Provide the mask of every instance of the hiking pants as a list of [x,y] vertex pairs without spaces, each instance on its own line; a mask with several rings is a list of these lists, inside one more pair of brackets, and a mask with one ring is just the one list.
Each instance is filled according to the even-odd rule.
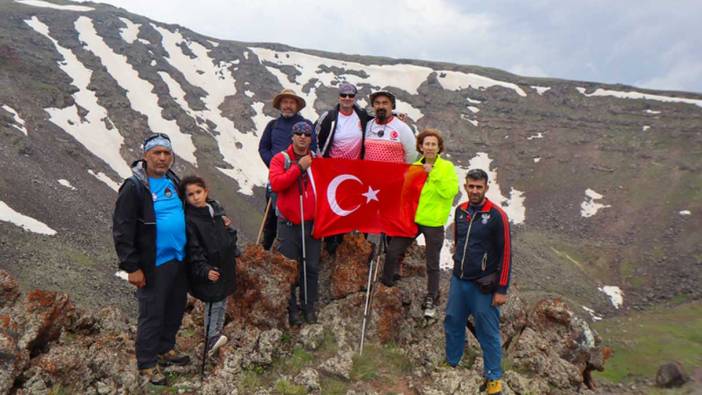
[[264,227],[263,232],[263,238],[262,243],[265,250],[270,250],[275,240],[277,232],[277,221],[278,219],[276,213],[276,200],[277,194],[272,192],[267,191],[266,196],[267,196],[267,200],[270,199],[271,203],[268,213],[265,219]]
[[314,311],[314,306],[318,299],[318,287],[319,265],[321,250],[321,241],[312,237],[311,233],[313,225],[313,222],[305,222],[305,233],[307,292],[308,303],[305,305],[302,253],[302,244],[301,225],[292,223],[284,219],[279,219],[277,226],[279,243],[277,250],[287,258],[299,261],[299,277],[298,281],[291,289],[291,296],[289,302],[289,307],[291,312],[297,311],[298,307],[298,298],[296,294],[297,287],[299,290],[299,301],[304,311],[309,312]]
[[206,302],[203,317],[204,315],[204,328],[208,328],[208,314],[209,316],[209,331],[206,338],[210,339],[217,335],[220,335],[225,322],[225,316],[227,304],[227,299],[226,297],[220,301],[214,302]]
[[483,353],[485,379],[494,380],[501,378],[502,374],[501,363],[501,343],[499,323],[499,309],[492,305],[493,293],[487,294],[481,293],[478,287],[471,280],[462,280],[452,274],[444,324],[446,341],[445,348],[447,362],[454,367],[460,362],[464,349],[466,333],[466,326],[467,320],[470,315],[474,316],[476,335]]
[[[440,254],[444,239],[444,230],[443,226],[433,227],[418,225],[418,235],[423,234],[425,239],[426,249],[425,247],[427,280],[427,294],[432,297],[434,304],[438,304],[440,271]],[[388,283],[392,282],[394,276],[398,270],[400,260],[415,238],[393,237],[389,240],[383,272],[383,278],[384,282]]]
[[158,360],[158,355],[165,353],[173,349],[175,345],[176,335],[180,327],[187,299],[187,292],[188,286],[184,262],[173,260],[154,268],[153,276],[148,277],[145,287],[137,289],[136,293],[138,301],[138,319],[135,345],[138,369],[143,369],[155,366]]

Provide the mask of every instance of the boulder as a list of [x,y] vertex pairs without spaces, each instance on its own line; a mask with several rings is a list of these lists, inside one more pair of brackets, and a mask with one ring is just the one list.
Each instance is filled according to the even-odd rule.
[[357,292],[364,290],[367,285],[367,280],[369,267],[368,260],[372,251],[372,245],[361,234],[353,233],[345,236],[343,241],[337,250],[335,258],[331,264],[331,271],[329,287],[330,295],[331,299],[340,299]]
[[8,272],[4,270],[0,270],[0,309],[13,305],[15,301],[19,298],[20,294],[18,285],[16,281]]
[[298,272],[298,263],[285,257],[278,253],[266,251],[259,245],[248,245],[241,257],[239,257],[236,269],[236,291],[228,300],[228,313],[235,321],[242,321],[262,329],[283,328],[288,327],[288,302],[291,290],[291,286],[297,282]]
[[689,380],[689,376],[680,362],[672,361],[673,362],[668,362],[660,366],[657,371],[655,381],[657,386],[665,388],[670,388],[682,386]]

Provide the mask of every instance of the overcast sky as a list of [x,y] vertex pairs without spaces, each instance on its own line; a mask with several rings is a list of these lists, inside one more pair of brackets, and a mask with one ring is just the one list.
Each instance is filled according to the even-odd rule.
[[298,47],[356,54],[422,59],[492,67],[527,76],[538,76],[634,85],[648,88],[702,92],[702,0],[585,0],[581,1],[551,0],[476,1],[468,0],[356,0],[352,1],[292,0],[106,0],[102,1],[163,22],[180,24],[197,32],[217,38],[253,42],[276,42]]

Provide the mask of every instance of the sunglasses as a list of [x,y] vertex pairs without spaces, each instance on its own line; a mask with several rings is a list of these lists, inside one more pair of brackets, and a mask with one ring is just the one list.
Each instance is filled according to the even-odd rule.
[[354,98],[355,96],[355,94],[339,94],[339,97],[344,98]]
[[154,133],[144,140],[143,145],[146,145],[148,142],[157,138],[163,138],[169,141],[171,141],[169,136],[163,133]]
[[312,135],[312,133],[296,132],[292,133],[297,136],[302,136],[311,137]]

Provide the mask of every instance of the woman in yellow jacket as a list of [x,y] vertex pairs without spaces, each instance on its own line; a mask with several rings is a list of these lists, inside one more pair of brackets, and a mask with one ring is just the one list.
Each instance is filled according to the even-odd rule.
[[[432,318],[437,314],[435,307],[438,303],[440,254],[444,239],[444,226],[449,216],[454,198],[458,191],[458,179],[453,163],[439,156],[443,149],[443,138],[437,129],[426,128],[416,138],[416,149],[422,156],[415,164],[422,165],[428,176],[421,193],[415,217],[419,232],[424,235],[426,247],[427,283],[427,293],[423,305],[425,317]],[[393,237],[390,241],[387,250],[385,264],[381,281],[385,285],[391,287],[395,285],[397,269],[401,258],[415,238]]]

